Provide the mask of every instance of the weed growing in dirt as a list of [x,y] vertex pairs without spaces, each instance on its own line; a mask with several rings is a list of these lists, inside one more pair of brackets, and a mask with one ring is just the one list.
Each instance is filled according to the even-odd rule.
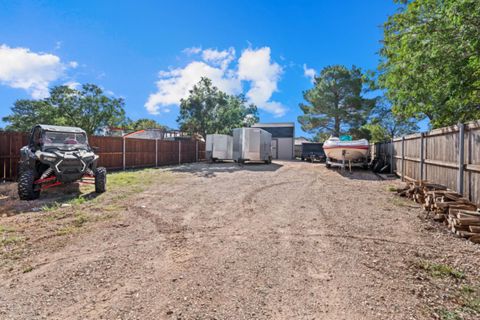
[[465,275],[462,271],[457,270],[450,266],[445,264],[439,264],[431,262],[425,260],[421,260],[416,263],[417,267],[427,272],[430,276],[442,278],[447,277],[451,277],[457,279],[465,279]]
[[387,191],[391,192],[395,192],[397,191],[397,187],[391,185],[387,187]]
[[76,232],[77,230],[78,229],[74,226],[64,226],[56,231],[56,235],[59,236],[63,236],[72,234]]
[[22,273],[26,273],[31,272],[34,268],[32,266],[29,266],[25,267],[22,271]]
[[474,313],[477,315],[480,315],[480,288],[466,285],[465,285],[461,287],[460,292],[460,296],[463,303],[464,308],[467,312]]

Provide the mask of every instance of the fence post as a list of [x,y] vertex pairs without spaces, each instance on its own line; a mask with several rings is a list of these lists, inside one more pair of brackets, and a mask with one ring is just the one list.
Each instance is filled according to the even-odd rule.
[[126,139],[127,138],[123,137],[123,141],[122,156],[123,170],[127,169],[126,168]]
[[424,134],[422,131],[420,138],[420,164],[419,162],[420,168],[420,180],[424,180]]
[[179,142],[178,147],[179,148],[178,155],[178,160],[180,165],[181,163],[181,140],[177,141]]
[[156,151],[155,156],[155,167],[158,167],[158,139],[155,139],[155,153]]
[[402,139],[402,143],[401,162],[401,177],[402,181],[405,181],[405,136],[403,136]]
[[195,162],[198,162],[198,140],[196,140],[196,153]]
[[393,174],[394,172],[394,159],[393,155],[394,149],[394,145],[393,136],[390,143],[390,173]]
[[459,146],[458,163],[459,167],[457,179],[457,192],[462,195],[463,195],[464,191],[464,184],[463,186],[464,178],[464,126],[463,122],[458,124],[459,130]]

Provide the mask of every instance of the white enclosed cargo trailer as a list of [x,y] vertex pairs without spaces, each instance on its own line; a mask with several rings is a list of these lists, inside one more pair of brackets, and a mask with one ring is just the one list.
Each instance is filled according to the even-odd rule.
[[268,132],[259,128],[238,128],[233,130],[233,160],[240,163],[247,161],[262,161],[266,163],[271,163],[272,156],[271,151],[271,145],[272,135]]
[[208,134],[206,137],[206,159],[211,161],[222,160],[233,160],[233,140],[232,136],[221,134]]

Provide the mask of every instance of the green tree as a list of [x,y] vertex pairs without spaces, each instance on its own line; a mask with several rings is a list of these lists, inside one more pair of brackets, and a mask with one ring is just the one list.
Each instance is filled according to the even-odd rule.
[[388,105],[381,104],[376,109],[368,124],[364,125],[362,128],[368,131],[370,136],[369,141],[373,143],[388,141],[395,137],[406,135],[418,132],[419,129],[416,118],[407,118],[400,115],[396,115]]
[[142,118],[135,121],[129,120],[128,123],[126,127],[132,131],[136,131],[148,129],[162,129],[167,130],[168,128],[167,126],[159,124],[158,122],[152,119]]
[[177,119],[181,129],[192,134],[198,133],[204,137],[208,134],[212,133],[229,134],[233,128],[248,126],[258,121],[258,114],[257,107],[252,104],[248,105],[244,95],[234,96],[226,94],[213,85],[210,79],[202,77],[198,84],[196,84],[190,92],[188,97],[181,100],[180,107],[180,113]]
[[406,118],[416,117],[421,118],[427,117],[433,127],[439,127],[480,118],[480,0],[417,0],[415,1],[396,1],[400,4],[399,12],[391,16],[384,25],[384,40],[381,52],[382,60],[379,66],[380,75],[379,80],[380,86],[386,90],[386,95],[392,103],[394,112]]
[[363,93],[369,83],[362,73],[360,69],[354,66],[350,69],[340,65],[335,65],[324,68],[318,77],[315,77],[314,86],[312,89],[305,91],[303,95],[306,103],[301,103],[300,107],[304,114],[298,117],[304,131],[316,134],[324,134],[338,136],[348,131],[352,128],[358,128],[366,123],[369,114],[376,102],[375,98],[371,99],[364,97]]
[[[21,99],[16,101],[11,109],[13,112],[9,115],[2,118],[3,122],[9,123],[5,129],[11,131],[28,132],[36,124],[47,124],[52,123],[53,120],[58,118],[56,109],[44,100],[33,100]],[[64,124],[63,120],[59,123],[57,120],[55,123]]]
[[73,89],[66,86],[59,86],[53,87],[50,91],[50,97],[40,100],[17,100],[12,108],[12,114],[3,118],[3,121],[9,123],[6,130],[27,131],[36,124],[45,124],[75,126],[80,127],[91,135],[97,128],[104,126],[122,126],[126,121],[124,106],[124,100],[120,98],[111,98],[103,94],[102,89],[95,85],[91,84],[84,84],[80,90]]
[[124,108],[125,104],[123,98],[111,98],[105,95],[101,88],[93,84],[84,84],[80,90],[73,89],[66,86],[58,86],[53,88],[50,92],[50,97],[46,99],[49,104],[57,109],[60,116],[65,119],[65,124],[82,128],[91,135],[97,128],[104,126],[122,126],[125,122],[126,118]]

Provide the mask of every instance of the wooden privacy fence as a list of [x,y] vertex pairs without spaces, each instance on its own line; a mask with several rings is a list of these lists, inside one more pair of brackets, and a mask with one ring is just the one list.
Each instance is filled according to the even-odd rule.
[[[108,169],[126,169],[178,164],[200,161],[205,159],[205,143],[198,141],[179,141],[153,140],[117,137],[90,136],[89,139],[90,146],[99,148],[96,152],[100,157],[98,165],[106,167]],[[19,157],[19,149],[28,143],[28,134],[12,132],[0,132],[0,180],[16,180]]]
[[444,185],[468,198],[473,202],[480,205],[480,120],[467,123],[433,130],[425,133],[415,134],[393,139],[393,141],[388,143],[376,144],[372,152],[376,156],[391,163],[394,171],[404,179],[426,180]]

